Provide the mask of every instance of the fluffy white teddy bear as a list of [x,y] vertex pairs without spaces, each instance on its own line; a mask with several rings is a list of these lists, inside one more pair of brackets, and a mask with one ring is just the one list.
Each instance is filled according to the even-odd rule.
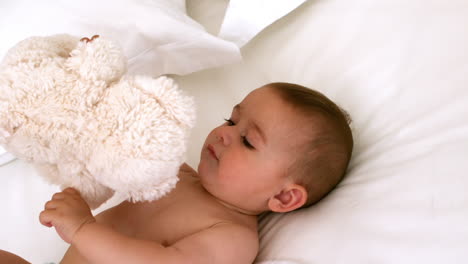
[[111,42],[98,36],[80,39],[69,35],[55,35],[47,37],[32,37],[19,43],[9,51],[0,66],[0,144],[18,157],[34,164],[45,178],[63,188],[72,187],[78,189],[92,208],[96,208],[112,196],[115,192],[132,201],[148,201],[160,198],[174,187],[178,179],[177,172],[184,159],[189,131],[194,126],[195,112],[193,99],[180,91],[172,79],[165,77],[130,76],[124,75],[126,71],[126,60],[118,46]]

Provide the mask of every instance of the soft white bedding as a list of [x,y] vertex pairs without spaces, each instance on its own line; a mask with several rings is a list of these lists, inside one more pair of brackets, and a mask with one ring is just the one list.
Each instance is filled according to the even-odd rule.
[[[468,174],[468,59],[468,2],[461,0],[406,1],[402,0],[324,0],[307,2],[265,30],[241,49],[245,61],[184,76],[176,77],[182,88],[195,96],[198,103],[198,123],[192,135],[189,163],[196,167],[200,147],[208,131],[230,115],[230,108],[256,87],[272,81],[296,82],[322,91],[348,110],[353,118],[353,127],[356,145],[348,176],[331,195],[314,207],[284,215],[270,214],[263,216],[260,222],[261,251],[257,261],[307,263],[468,263]],[[39,225],[37,217],[44,203],[57,188],[45,184],[28,165],[19,160],[0,167],[3,183],[0,188],[0,207],[3,213],[0,222],[0,248],[19,254],[36,263],[58,260],[67,246],[50,230]],[[212,33],[220,31],[226,0],[187,1],[189,13]]]

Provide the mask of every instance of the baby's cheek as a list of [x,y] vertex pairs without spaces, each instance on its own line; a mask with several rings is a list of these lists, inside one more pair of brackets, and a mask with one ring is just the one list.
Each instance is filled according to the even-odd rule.
[[222,159],[219,164],[220,168],[220,178],[225,179],[223,180],[237,181],[242,178],[248,168],[247,164],[245,164],[243,159],[236,155],[233,155],[229,156],[224,156],[228,159]]
[[238,172],[238,169],[233,162],[233,160],[220,160],[219,164],[218,162],[218,167],[217,174],[216,176],[218,181],[222,182],[222,185],[228,186],[234,183],[236,180]]

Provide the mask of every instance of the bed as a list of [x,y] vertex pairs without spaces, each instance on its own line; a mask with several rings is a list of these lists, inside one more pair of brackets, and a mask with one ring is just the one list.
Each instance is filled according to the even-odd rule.
[[[214,0],[161,1],[153,0],[152,8],[187,11],[188,16],[173,14],[172,20],[182,21],[198,31],[185,45],[159,44],[166,48],[165,64],[159,68],[149,67],[154,61],[142,61],[140,49],[148,50],[128,40],[123,45],[135,60],[133,71],[148,74],[171,74],[179,83],[180,87],[196,98],[198,122],[191,136],[188,163],[196,167],[201,146],[207,133],[229,115],[230,109],[250,91],[264,84],[277,81],[298,83],[321,91],[347,110],[352,118],[355,147],[347,175],[335,190],[317,205],[287,214],[264,214],[260,219],[260,250],[256,263],[468,263],[468,111],[468,2],[461,0],[372,0],[256,1]],[[0,248],[20,255],[33,263],[42,263],[59,260],[68,246],[53,231],[40,225],[38,215],[44,203],[59,188],[46,184],[29,164],[11,157],[0,149],[0,175],[2,182],[0,189]],[[69,2],[56,0],[57,4],[40,12],[27,1],[7,1],[1,4],[5,13],[0,19],[1,44],[0,55],[10,46],[24,37],[66,30],[70,33],[87,33],[90,26],[112,24],[119,13],[100,14],[99,20],[92,20],[93,12],[88,11],[86,17],[75,17],[82,27],[65,23],[50,25],[52,15],[61,14],[56,19],[66,19]],[[138,40],[138,32],[148,30],[125,22],[134,19],[152,19],[137,13],[152,11],[136,6],[134,10],[138,16],[117,23],[116,32],[104,27],[99,29],[117,38],[123,29],[132,30]],[[87,10],[84,1],[74,4],[75,13]],[[118,8],[127,8],[136,1],[116,1]],[[27,16],[36,23],[19,23],[19,16]],[[105,206],[110,206],[117,201],[111,201]]]

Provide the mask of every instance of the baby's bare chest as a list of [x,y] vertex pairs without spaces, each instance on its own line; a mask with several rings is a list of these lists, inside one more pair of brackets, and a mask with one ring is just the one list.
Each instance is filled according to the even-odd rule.
[[[126,203],[120,205],[103,212],[96,217],[97,222],[104,224],[109,226],[118,232],[133,238],[154,241],[168,247],[181,239],[223,221],[222,218],[218,218],[200,213],[196,210],[196,206],[192,206],[181,204],[164,202],[153,208],[138,208]],[[61,263],[86,263],[73,246],[69,248]],[[144,214],[138,209],[147,210]],[[138,218],[144,215],[143,219]]]
[[117,231],[126,235],[137,238],[154,241],[162,244],[166,246],[172,245],[181,239],[190,235],[201,231],[219,223],[236,221],[214,204],[207,202],[201,197],[188,193],[183,194],[177,193],[157,201],[143,206],[129,203],[124,203],[104,213],[97,217],[98,222],[101,222],[110,226]]

